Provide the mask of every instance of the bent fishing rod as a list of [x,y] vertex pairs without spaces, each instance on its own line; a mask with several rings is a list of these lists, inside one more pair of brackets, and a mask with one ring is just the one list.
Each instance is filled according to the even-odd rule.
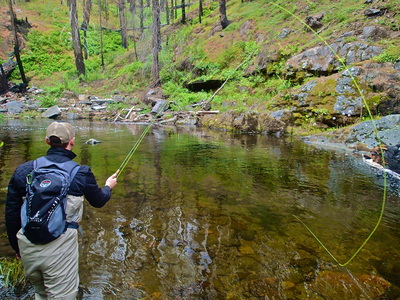
[[117,173],[116,178],[118,178],[128,163],[138,147],[145,136],[151,127],[155,122],[159,115],[163,112],[166,107],[168,103],[169,102],[165,102],[159,109],[156,114],[151,121],[146,127],[133,146],[119,167],[116,172]]

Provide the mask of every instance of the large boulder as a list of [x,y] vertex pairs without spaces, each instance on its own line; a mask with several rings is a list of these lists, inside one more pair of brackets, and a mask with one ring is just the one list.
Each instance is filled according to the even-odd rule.
[[267,114],[261,114],[254,112],[239,113],[237,112],[227,112],[222,114],[214,115],[206,115],[201,118],[199,122],[201,126],[206,126],[212,128],[216,128],[228,131],[240,132],[249,133],[256,133],[269,134],[273,133],[277,134],[285,132],[286,123],[281,120],[275,118]]
[[334,43],[328,46],[326,45],[312,48],[290,58],[286,63],[286,70],[291,73],[302,72],[306,72],[311,74],[320,76],[329,75],[340,71],[344,67],[343,63],[349,65],[368,60],[375,56],[379,55],[383,50],[383,48],[369,45],[364,43],[358,42],[346,43],[340,42],[338,43]]

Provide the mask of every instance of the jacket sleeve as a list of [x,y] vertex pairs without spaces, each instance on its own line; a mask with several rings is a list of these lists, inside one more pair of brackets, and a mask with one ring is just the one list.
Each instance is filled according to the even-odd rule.
[[[69,194],[74,195],[78,195],[83,193],[84,197],[88,200],[89,204],[94,207],[99,208],[103,207],[108,201],[111,197],[111,189],[107,186],[102,187],[104,188],[99,187],[93,173],[89,167],[83,164],[75,177],[71,186]],[[80,192],[76,193],[77,189]]]
[[7,233],[10,244],[15,251],[19,253],[17,238],[16,236],[21,227],[21,218],[20,213],[23,202],[23,198],[26,192],[26,176],[27,172],[26,165],[22,165],[16,169],[9,183],[8,188],[6,203],[6,207],[5,214]]

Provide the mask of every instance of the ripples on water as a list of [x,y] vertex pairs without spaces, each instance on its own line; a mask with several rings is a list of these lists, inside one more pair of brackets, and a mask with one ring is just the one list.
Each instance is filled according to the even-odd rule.
[[[383,192],[380,179],[361,163],[361,159],[351,154],[339,153],[318,149],[294,139],[277,139],[272,137],[230,134],[192,128],[154,127],[145,138],[121,176],[111,201],[103,209],[94,209],[86,205],[82,224],[85,234],[82,244],[80,270],[83,299],[305,299],[393,299],[400,297],[399,228],[399,198],[390,192],[381,226],[359,255],[345,268],[339,267],[303,226],[295,219],[294,214],[307,224],[341,262],[346,261],[365,239],[374,226],[379,216]],[[104,182],[107,177],[117,169],[144,128],[136,125],[77,122],[78,133],[75,151],[78,155],[77,162],[91,166],[99,182]],[[7,144],[0,151],[0,175],[1,187],[5,187],[14,169],[18,164],[41,155],[48,149],[43,141],[46,122],[15,122],[8,124],[4,122],[0,137]],[[3,234],[2,243],[5,255],[12,255]],[[83,143],[91,137],[103,142],[94,146]],[[5,190],[1,189],[1,199],[5,198]]]

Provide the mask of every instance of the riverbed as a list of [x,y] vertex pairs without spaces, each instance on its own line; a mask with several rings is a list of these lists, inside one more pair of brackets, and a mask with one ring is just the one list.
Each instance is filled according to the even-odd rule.
[[[328,150],[309,145],[296,138],[259,135],[243,135],[187,126],[178,127],[153,126],[120,176],[111,201],[100,209],[91,208],[86,201],[84,218],[81,224],[85,235],[80,244],[80,260],[81,294],[83,299],[349,299],[395,299],[400,296],[400,198],[389,190],[385,198],[381,180],[363,164],[360,155],[342,151]],[[76,162],[90,166],[100,185],[118,168],[147,125],[140,124],[104,123],[84,120],[74,122],[77,133],[74,151],[77,155]],[[19,164],[45,154],[48,147],[44,141],[45,129],[52,120],[4,120],[0,125],[0,141],[5,143],[0,149],[0,220],[4,220],[6,187],[14,170]],[[0,256],[14,256],[6,238],[4,222],[1,222]],[[378,221],[384,203],[382,220],[376,231],[360,252],[344,268],[339,265],[348,261],[364,242]],[[96,145],[84,144],[91,137],[102,142]]]

